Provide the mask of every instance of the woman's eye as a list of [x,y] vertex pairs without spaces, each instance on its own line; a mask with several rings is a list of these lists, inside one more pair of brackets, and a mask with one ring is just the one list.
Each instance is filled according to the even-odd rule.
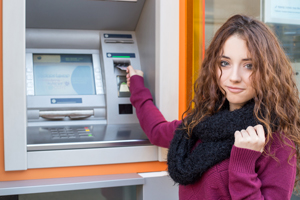
[[252,64],[247,64],[244,66],[248,69],[252,69]]
[[229,63],[225,61],[221,61],[221,66],[223,67],[229,65]]

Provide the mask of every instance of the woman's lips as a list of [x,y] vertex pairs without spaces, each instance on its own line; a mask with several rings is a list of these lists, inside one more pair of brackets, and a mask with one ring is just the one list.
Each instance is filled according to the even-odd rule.
[[227,86],[228,90],[233,93],[239,93],[243,91],[245,90],[242,88],[235,87],[231,87]]

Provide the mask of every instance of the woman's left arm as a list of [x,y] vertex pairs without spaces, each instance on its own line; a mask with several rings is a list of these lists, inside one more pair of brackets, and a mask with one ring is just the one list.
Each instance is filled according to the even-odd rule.
[[[295,154],[290,160],[289,157],[294,150],[289,146],[281,142],[278,135],[276,133],[270,151],[277,159],[277,160],[270,156],[255,150],[233,146],[230,158],[229,169],[229,189],[232,199],[256,199],[289,200],[292,195],[296,173],[296,159]],[[287,143],[294,146],[292,143],[286,140]]]

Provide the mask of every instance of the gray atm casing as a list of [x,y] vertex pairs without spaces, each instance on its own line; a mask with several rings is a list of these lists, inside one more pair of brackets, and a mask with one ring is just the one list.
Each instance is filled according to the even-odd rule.
[[[178,86],[179,30],[179,10],[178,1],[142,0],[134,3],[99,1],[72,1],[72,5],[67,1],[54,0],[50,1],[42,1],[37,4],[34,0],[21,1],[15,0],[4,0],[3,5],[3,115],[5,171],[25,170],[31,168],[92,165],[165,160],[166,156],[162,154],[160,148],[151,145],[142,146],[57,150],[27,151],[27,127],[38,127],[36,123],[27,118],[26,62],[26,49],[41,49],[46,48],[50,51],[54,49],[75,51],[79,49],[83,52],[93,50],[100,51],[100,30],[127,30],[126,33],[135,33],[138,43],[141,67],[145,74],[145,84],[150,90],[155,100],[155,104],[168,121],[178,118]],[[56,37],[58,32],[63,38],[63,42],[57,43]],[[42,39],[46,31],[51,42]],[[63,126],[72,126],[71,121],[65,120]],[[86,125],[86,121],[77,121],[77,126]],[[119,10],[118,15],[114,12],[107,12],[107,10]],[[51,126],[57,126],[56,121],[51,121]],[[38,41],[38,45],[26,41]],[[35,40],[28,40],[31,36]],[[33,29],[38,30],[29,33]],[[68,34],[72,31],[72,35]]]

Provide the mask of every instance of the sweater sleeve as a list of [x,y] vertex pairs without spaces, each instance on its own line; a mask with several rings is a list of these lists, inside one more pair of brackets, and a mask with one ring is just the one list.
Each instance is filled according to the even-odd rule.
[[168,148],[173,137],[175,131],[181,122],[182,121],[175,120],[171,122],[167,122],[161,113],[153,103],[153,99],[149,90],[144,85],[144,80],[142,76],[135,75],[130,78],[130,89],[131,95],[130,100],[133,106],[135,107],[137,116],[139,120],[141,127],[148,137],[151,143],[158,146]]
[[[281,200],[289,200],[292,195],[296,173],[296,159],[295,154],[290,160],[289,157],[294,150],[287,145],[278,143],[281,141],[273,141],[270,152],[278,159],[276,160],[271,156],[256,151],[240,148],[233,146],[229,163],[229,190],[232,199],[253,199],[258,200],[262,199]],[[294,146],[292,143],[287,141],[290,145]]]

